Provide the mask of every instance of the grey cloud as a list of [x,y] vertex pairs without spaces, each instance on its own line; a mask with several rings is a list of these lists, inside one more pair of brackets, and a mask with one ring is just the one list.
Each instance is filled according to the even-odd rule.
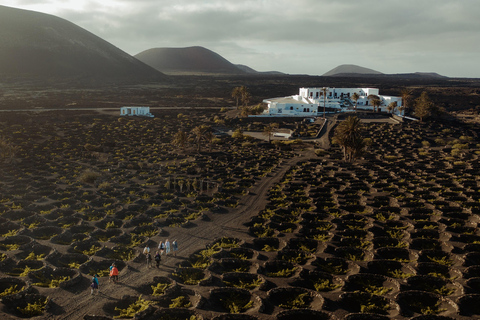
[[[278,70],[285,66],[289,57],[297,57],[297,61],[289,63],[293,68],[303,60],[311,66],[322,52],[331,53],[331,59],[350,57],[351,61],[344,61],[340,63],[372,63],[366,67],[377,69],[373,63],[380,65],[394,64],[407,66],[410,60],[412,68],[436,61],[446,70],[447,62],[440,62],[449,57],[465,57],[469,62],[475,52],[479,52],[480,10],[477,0],[452,1],[448,0],[407,0],[403,1],[357,0],[330,1],[324,0],[252,0],[248,1],[218,0],[199,1],[185,0],[170,1],[164,0],[118,0],[119,8],[129,4],[131,9],[126,12],[119,10],[103,11],[91,4],[89,12],[66,10],[56,14],[85,28],[131,54],[135,54],[153,47],[180,47],[199,45],[233,54],[225,58],[242,64],[241,54],[252,61],[268,57],[270,63],[279,62]],[[321,69],[320,74],[329,69]]]

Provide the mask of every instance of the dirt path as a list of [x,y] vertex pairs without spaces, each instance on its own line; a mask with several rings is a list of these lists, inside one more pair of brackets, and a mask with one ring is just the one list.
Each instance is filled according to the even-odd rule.
[[100,294],[91,297],[88,286],[90,278],[84,280],[83,290],[77,293],[64,291],[62,295],[53,297],[56,304],[64,307],[65,311],[55,319],[82,319],[84,315],[101,315],[106,313],[102,309],[105,303],[117,301],[125,295],[139,296],[139,293],[134,289],[144,284],[151,282],[154,276],[168,276],[174,269],[176,265],[195,251],[203,248],[217,238],[226,236],[249,240],[251,237],[243,223],[249,222],[251,217],[257,215],[259,211],[263,209],[267,203],[267,193],[271,186],[280,181],[287,170],[301,160],[308,159],[310,155],[304,154],[282,162],[271,174],[261,180],[250,190],[250,194],[241,199],[243,203],[231,213],[225,214],[208,214],[209,219],[194,221],[195,226],[190,228],[166,228],[169,237],[161,238],[157,236],[151,239],[158,242],[167,238],[171,240],[177,239],[179,246],[179,253],[177,257],[163,257],[160,269],[147,269],[143,262],[129,262],[127,267],[120,272],[120,284],[108,283],[106,277],[100,279]]

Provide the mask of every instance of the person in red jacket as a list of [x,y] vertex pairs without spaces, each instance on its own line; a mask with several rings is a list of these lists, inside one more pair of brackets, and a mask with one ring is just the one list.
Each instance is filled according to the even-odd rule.
[[110,279],[115,283],[119,282],[118,281],[118,276],[119,272],[118,269],[115,264],[112,264],[112,267],[110,271]]

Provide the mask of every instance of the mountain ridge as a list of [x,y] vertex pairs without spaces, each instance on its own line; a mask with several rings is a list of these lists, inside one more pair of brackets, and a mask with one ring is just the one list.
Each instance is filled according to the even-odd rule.
[[55,77],[132,78],[139,79],[161,79],[164,75],[101,38],[69,21],[53,15],[3,6],[0,6],[0,72],[4,75],[18,76]]
[[384,74],[380,72],[375,70],[351,64],[343,64],[338,66],[323,74],[322,76],[335,76],[341,74],[366,74],[370,75],[374,74],[377,75]]
[[215,52],[200,46],[193,46],[189,47],[183,47],[177,48],[163,47],[147,49],[135,55],[137,59],[163,73],[176,74],[182,73],[226,74],[246,74],[247,72],[239,68]]

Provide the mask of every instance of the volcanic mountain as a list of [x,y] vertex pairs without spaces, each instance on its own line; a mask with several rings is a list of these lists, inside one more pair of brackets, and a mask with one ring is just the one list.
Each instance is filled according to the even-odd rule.
[[49,78],[50,77],[64,77],[96,79],[114,78],[145,79],[159,79],[163,77],[161,73],[100,38],[80,27],[68,21],[52,15],[2,6],[0,6],[0,73],[4,76]]
[[343,64],[345,65],[340,65],[324,74],[322,75],[325,76],[334,76],[355,75],[379,75],[383,74],[383,73],[370,69],[355,65],[347,64]]
[[218,54],[206,48],[197,46],[192,47],[178,48],[152,48],[135,55],[136,58],[154,68],[164,73],[173,74],[244,74],[248,73],[230,62]]

